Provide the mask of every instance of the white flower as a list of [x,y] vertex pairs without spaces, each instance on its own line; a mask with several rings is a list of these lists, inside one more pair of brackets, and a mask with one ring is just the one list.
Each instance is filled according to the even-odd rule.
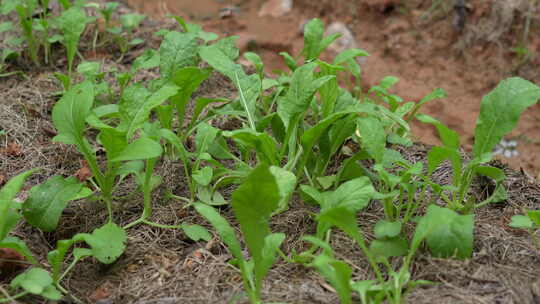
[[493,151],[493,155],[502,155],[506,158],[510,158],[519,155],[519,153],[517,150],[517,144],[518,144],[516,140],[507,140],[503,138],[500,143],[496,145]]

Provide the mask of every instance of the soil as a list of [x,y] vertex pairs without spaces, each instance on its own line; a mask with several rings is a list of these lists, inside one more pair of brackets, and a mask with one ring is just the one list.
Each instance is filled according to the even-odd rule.
[[[106,48],[94,53],[82,39],[81,54],[101,61],[105,68],[128,69],[131,62],[147,47],[159,47],[159,40],[150,34],[161,28],[174,28],[175,23],[162,17],[171,14],[179,15],[221,35],[239,35],[242,50],[253,50],[262,55],[269,75],[276,69],[286,69],[277,51],[298,54],[302,46],[301,25],[310,18],[321,17],[327,25],[335,21],[343,22],[351,29],[359,47],[372,54],[363,65],[363,85],[367,88],[389,74],[401,79],[393,91],[407,100],[417,101],[436,87],[444,88],[450,97],[427,104],[422,111],[433,116],[460,132],[466,151],[472,148],[475,121],[482,97],[505,78],[515,74],[540,84],[538,71],[540,40],[534,18],[528,47],[533,50],[531,59],[522,65],[511,48],[517,45],[521,36],[526,1],[469,1],[466,27],[458,31],[453,26],[454,9],[445,2],[435,10],[430,10],[432,1],[348,0],[295,1],[291,12],[281,17],[259,17],[258,12],[264,0],[238,0],[158,1],[126,0],[120,12],[140,11],[151,16],[135,34],[145,38],[146,43],[132,50],[118,63],[118,49]],[[429,280],[438,283],[413,290],[407,297],[408,303],[540,303],[540,253],[533,245],[528,234],[508,226],[511,217],[525,209],[540,209],[540,183],[534,178],[540,171],[540,105],[535,105],[524,113],[517,128],[510,137],[518,140],[519,156],[491,163],[506,171],[505,187],[510,195],[505,202],[486,206],[476,212],[474,254],[466,261],[432,258],[427,251],[420,251],[411,270],[413,279]],[[138,226],[128,230],[128,247],[124,255],[113,265],[103,265],[91,259],[82,261],[61,283],[71,294],[61,303],[122,303],[145,304],[190,303],[248,303],[242,294],[242,282],[239,272],[228,263],[232,256],[217,236],[211,242],[193,242],[180,230]],[[55,133],[50,115],[61,86],[52,76],[54,72],[65,71],[65,62],[58,60],[53,67],[35,71],[25,70],[28,79],[15,75],[0,81],[0,129],[6,131],[7,136],[0,136],[0,184],[24,170],[37,167],[42,169],[28,180],[27,185],[35,185],[54,175],[84,175],[81,157],[72,147],[50,142]],[[339,303],[336,293],[314,270],[280,261],[271,269],[264,285],[263,296],[264,302],[305,303]],[[75,233],[91,231],[107,221],[103,206],[83,200],[71,204],[64,213],[58,231],[45,233],[21,222],[14,234],[25,240],[40,262],[47,266],[46,253],[55,248],[57,240],[69,238]],[[154,213],[152,220],[163,224],[196,223],[211,228],[193,209],[165,197],[168,190],[178,195],[186,195],[181,166],[177,163],[165,160],[156,168],[165,181],[154,194]],[[299,237],[315,232],[315,222],[310,215],[317,210],[295,198],[288,211],[272,218],[273,231],[286,233],[287,238],[281,249],[286,253],[302,251],[307,246]],[[331,242],[337,257],[354,267],[354,280],[373,278],[369,266],[358,248],[343,234],[337,233]],[[433,128],[417,124],[413,130],[420,142],[409,149],[401,151],[406,159],[425,162],[428,144],[438,143]],[[215,74],[196,92],[197,96],[235,96],[234,88],[223,77]],[[135,197],[114,211],[119,225],[135,220],[141,213],[142,197]],[[379,205],[373,204],[359,215],[361,226],[371,239],[373,224],[384,215]],[[446,165],[436,172],[440,183],[449,183],[451,169]],[[220,8],[232,8],[232,16],[219,18]],[[485,187],[477,180],[472,189],[480,196]],[[38,298],[27,298],[18,303],[45,303]],[[151,71],[138,77],[143,80],[154,78],[157,74]],[[232,212],[225,208],[221,213],[234,223]],[[120,191],[128,194],[135,189],[132,182]],[[5,288],[9,278],[1,277],[0,288]]]

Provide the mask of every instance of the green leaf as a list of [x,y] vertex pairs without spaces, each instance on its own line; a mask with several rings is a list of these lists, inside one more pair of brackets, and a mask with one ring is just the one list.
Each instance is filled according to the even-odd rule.
[[368,53],[364,50],[356,48],[352,48],[344,51],[340,53],[334,58],[333,63],[334,65],[338,65],[347,62],[352,59],[356,57],[364,57],[369,56],[369,53]]
[[257,73],[261,74],[264,73],[264,65],[262,60],[260,56],[255,53],[251,52],[246,52],[243,54],[246,59],[253,64],[257,72]]
[[161,60],[159,52],[153,49],[146,49],[142,54],[135,59],[132,65],[132,71],[136,72],[137,71],[141,69],[150,69],[156,67],[160,65],[160,60]]
[[205,167],[192,173],[192,177],[199,185],[204,186],[208,186],[210,183],[212,179],[213,175],[213,171],[211,167]]
[[375,159],[376,163],[381,163],[383,158],[383,153],[380,151],[384,151],[386,146],[386,133],[382,124],[379,119],[371,116],[366,116],[368,117],[358,118],[357,121],[359,132],[361,136],[363,146],[370,155]]
[[261,259],[260,263],[255,263],[255,280],[256,288],[260,289],[262,285],[262,282],[269,270],[275,262],[277,257],[277,252],[286,237],[284,233],[274,233],[267,235],[264,239],[264,243],[261,254]]
[[[269,220],[271,215],[279,206],[281,199],[280,190],[275,177],[267,164],[261,164],[251,172],[243,184],[234,191],[232,197],[232,204],[233,210],[238,221],[246,243],[255,265],[255,278],[262,279],[266,273],[266,267],[269,252],[265,252],[265,246],[269,246],[266,238],[270,235]],[[262,282],[256,281],[256,289],[258,290]]]
[[434,256],[439,257],[450,257],[455,255],[457,258],[464,259],[468,258],[472,255],[473,244],[474,214],[466,215],[460,215],[452,210],[434,205],[429,205],[427,212],[421,220],[417,228],[423,230],[426,234],[427,243]]
[[131,30],[139,26],[139,24],[147,17],[143,15],[135,13],[130,13],[132,14],[124,14],[120,15],[120,22],[125,29]]
[[511,217],[511,222],[509,225],[510,227],[524,229],[529,229],[533,228],[533,222],[528,216],[522,215],[515,215]]
[[212,235],[207,231],[207,229],[199,225],[182,225],[182,228],[184,232],[188,237],[194,241],[201,241],[199,240],[209,241],[212,239]]
[[439,136],[441,140],[445,147],[452,149],[458,149],[460,145],[460,141],[458,133],[450,129],[444,125],[434,118],[424,114],[419,114],[415,116],[419,121],[431,124],[435,126],[439,132]]
[[144,88],[139,85],[126,88],[122,101],[120,103],[119,111],[122,121],[122,125],[118,127],[127,132],[127,138],[130,139],[138,129],[142,127],[143,124],[148,121],[151,111],[171,97],[177,94],[179,87],[171,83],[167,83],[153,93],[150,93]]
[[177,71],[182,68],[190,66],[197,66],[198,62],[198,57],[197,53],[199,48],[196,35],[189,33],[183,33],[172,31],[165,36],[159,50],[160,58],[160,69],[161,77],[168,80]]
[[272,165],[279,165],[279,160],[277,159],[278,153],[277,142],[271,136],[266,133],[261,133],[254,131],[251,129],[239,129],[241,130],[229,131],[223,132],[223,136],[232,138],[238,143],[248,148],[254,149],[256,150],[258,159],[262,162],[266,162]]
[[53,138],[53,141],[77,145],[80,150],[83,140],[82,138],[85,126],[85,119],[90,113],[94,100],[94,88],[91,82],[86,81],[82,83],[74,86],[63,95],[63,96],[55,105],[52,112],[52,120],[54,125],[58,132],[58,135]]
[[82,233],[75,235],[73,239],[76,241],[84,240],[91,248],[92,252],[92,256],[102,263],[107,264],[113,263],[125,250],[125,244],[127,240],[126,234],[123,228],[120,227],[113,223],[109,222],[100,228],[96,229],[90,234]]
[[277,212],[285,211],[288,207],[288,203],[296,187],[297,178],[293,173],[277,166],[271,166],[269,169],[276,179],[276,182],[279,189],[279,193],[281,197],[278,208]]
[[284,59],[285,63],[290,70],[292,71],[296,70],[297,66],[297,63],[295,59],[290,55],[286,52],[280,52],[279,55],[281,55]]
[[326,76],[319,78],[314,77],[313,72],[318,65],[315,63],[308,63],[295,70],[292,76],[290,87],[287,91],[286,96],[283,98],[278,99],[278,109],[277,111],[285,126],[288,129],[298,115],[302,114],[307,111],[315,92],[325,83],[335,76]]
[[219,72],[228,77],[235,85],[239,93],[239,100],[252,129],[255,130],[255,122],[256,101],[260,94],[262,83],[259,75],[246,75],[241,66],[233,61],[234,57],[238,51],[236,47],[227,43],[219,43],[201,48],[200,53],[201,58],[207,62],[208,64]]
[[451,148],[435,146],[428,153],[428,176],[430,176],[439,165],[446,159],[450,160],[452,167],[452,180],[454,185],[456,186],[460,183],[461,177],[462,163],[461,156],[458,150]]
[[402,225],[401,226],[401,222],[390,222],[385,220],[381,220],[376,223],[376,224],[374,228],[374,233],[377,239],[388,237],[388,238],[392,238],[397,236],[400,234]]
[[62,32],[64,37],[63,43],[66,47],[68,60],[68,70],[71,71],[72,64],[77,50],[77,46],[81,35],[85,28],[87,23],[91,22],[95,18],[87,17],[84,10],[79,7],[72,7],[62,12],[62,13],[56,20],[58,27]]
[[324,26],[323,22],[319,19],[316,18],[309,21],[304,27],[304,48],[302,52],[304,56],[306,61],[310,61],[319,57],[320,54],[335,40],[341,36],[339,34],[335,34],[325,37],[324,36]]
[[479,116],[477,120],[475,132],[475,141],[473,149],[474,156],[478,158],[486,153],[490,153],[506,134],[513,130],[516,125],[521,114],[525,109],[535,104],[540,97],[540,88],[536,85],[526,80],[516,77],[500,81],[499,85],[482,99]]
[[352,291],[350,283],[352,278],[352,270],[347,264],[343,262],[330,257],[324,254],[318,256],[314,259],[313,264],[328,282],[335,288],[340,300],[340,303],[347,304],[353,304],[351,297],[352,295]]
[[115,158],[111,159],[111,161],[124,161],[141,160],[155,158],[161,156],[163,150],[160,144],[153,140],[146,137],[141,137],[128,145],[120,152],[118,154]]
[[217,231],[220,236],[221,240],[226,244],[233,257],[239,261],[241,268],[246,267],[244,266],[245,260],[241,248],[240,244],[237,238],[236,239],[235,231],[230,225],[213,207],[200,203],[195,203],[194,206],[197,211],[208,221],[212,224],[212,225]]
[[8,233],[16,226],[21,217],[20,213],[12,206],[14,198],[24,185],[24,181],[37,170],[33,169],[24,172],[10,179],[0,190],[0,241],[7,237]]
[[83,186],[75,177],[64,178],[61,176],[55,176],[50,178],[44,183],[34,187],[30,190],[30,194],[28,198],[23,204],[23,214],[28,223],[44,231],[49,232],[55,230],[57,226],[63,211],[66,207],[69,201],[73,199],[79,192]]
[[32,294],[41,295],[51,300],[59,300],[62,298],[62,294],[56,289],[53,284],[53,280],[48,272],[43,269],[39,268],[31,268],[13,279],[9,285],[13,288],[17,288],[19,287],[28,292]]
[[371,242],[370,246],[370,250],[377,256],[381,256],[386,258],[393,257],[405,256],[408,252],[409,248],[407,240],[399,237],[392,237],[394,238],[382,239],[378,239]]
[[178,115],[178,124],[180,128],[182,128],[187,104],[193,94],[204,80],[206,80],[211,74],[211,69],[201,69],[197,67],[186,67],[173,72],[171,77],[171,81],[180,88],[177,94],[171,98],[170,103],[176,107]]
[[322,205],[323,210],[337,206],[342,206],[353,211],[361,210],[369,204],[370,200],[376,192],[371,183],[368,177],[361,177],[347,181],[339,186],[336,190],[328,194],[325,204]]
[[218,134],[219,130],[206,123],[199,124],[197,129],[197,133],[195,137],[195,143],[198,157],[203,153],[207,152],[209,148],[215,141]]
[[38,263],[36,259],[34,258],[32,253],[28,247],[27,246],[25,242],[18,238],[13,236],[9,236],[2,239],[0,239],[0,248],[9,248],[14,250],[21,254],[30,262],[34,264]]
[[538,229],[540,229],[540,210],[528,210],[526,213],[528,217],[532,220]]

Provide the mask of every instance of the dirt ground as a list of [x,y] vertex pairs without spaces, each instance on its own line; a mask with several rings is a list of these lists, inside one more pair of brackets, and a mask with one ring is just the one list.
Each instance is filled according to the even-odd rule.
[[[291,12],[281,17],[257,16],[263,0],[236,0],[160,1],[126,0],[121,12],[136,10],[151,16],[137,32],[147,43],[133,50],[119,63],[114,50],[100,50],[97,54],[82,50],[85,57],[101,60],[106,68],[127,69],[129,63],[147,47],[158,47],[159,41],[151,36],[158,28],[173,28],[175,23],[162,17],[168,14],[180,15],[220,35],[240,35],[242,50],[253,50],[262,55],[269,73],[284,66],[277,52],[298,53],[302,45],[301,25],[311,17],[321,17],[327,24],[340,20],[351,29],[359,46],[372,54],[362,66],[365,87],[375,84],[384,76],[391,75],[401,78],[394,91],[407,100],[417,101],[436,87],[444,88],[450,97],[427,105],[422,112],[435,116],[459,132],[466,149],[472,148],[475,122],[481,98],[503,78],[516,74],[539,84],[540,23],[534,18],[529,44],[533,58],[521,65],[512,49],[521,39],[526,1],[476,0],[468,1],[469,11],[466,25],[460,32],[453,27],[453,7],[444,4],[430,11],[432,1],[348,0],[295,1]],[[480,209],[476,215],[474,254],[470,260],[437,259],[422,251],[418,254],[412,269],[413,279],[431,280],[438,284],[417,289],[408,294],[407,303],[516,303],[540,303],[540,254],[531,243],[529,235],[508,226],[511,217],[526,208],[540,210],[540,183],[532,177],[540,172],[540,107],[536,105],[526,111],[511,138],[518,140],[519,156],[492,163],[504,169],[508,177],[505,184],[510,196],[507,201]],[[242,282],[239,272],[228,263],[231,257],[223,243],[216,237],[209,243],[193,242],[179,230],[167,230],[146,226],[138,226],[128,231],[128,246],[124,255],[113,265],[103,265],[90,259],[78,264],[63,282],[63,286],[73,294],[61,303],[122,303],[145,304],[199,303],[248,303],[241,296]],[[65,69],[65,62],[59,62],[54,68],[28,73],[28,79],[16,76],[0,80],[0,126],[8,135],[0,137],[0,183],[27,169],[40,166],[41,170],[26,183],[33,186],[55,174],[74,175],[82,167],[80,155],[71,147],[50,142],[55,133],[50,116],[60,86],[52,76],[53,71]],[[270,271],[264,285],[263,297],[266,302],[302,303],[339,303],[336,293],[315,271],[280,261]],[[41,263],[46,264],[46,252],[54,248],[57,240],[68,238],[76,233],[90,231],[105,222],[106,212],[93,202],[83,200],[72,204],[65,211],[57,231],[47,234],[23,223],[17,228],[16,235],[26,241]],[[203,218],[165,195],[168,190],[178,195],[185,194],[180,164],[164,161],[157,168],[165,183],[154,194],[154,214],[152,220],[163,224],[198,223],[211,229]],[[285,253],[304,250],[307,246],[299,237],[315,232],[315,223],[309,214],[316,210],[295,199],[288,211],[273,218],[273,231],[286,233],[287,237],[282,248]],[[355,280],[374,277],[359,249],[343,234],[337,233],[332,242],[338,257],[353,266]],[[214,75],[197,91],[197,96],[230,96],[236,94],[231,86],[222,76]],[[136,197],[114,212],[119,224],[127,223],[140,216],[142,197]],[[371,226],[383,216],[381,206],[374,204],[360,214],[361,225],[371,239]],[[437,142],[433,128],[415,124],[414,131],[420,141],[430,145]],[[410,161],[425,161],[427,145],[418,144],[401,152]],[[438,182],[449,181],[451,168],[444,167],[438,171]],[[232,16],[223,19],[218,16],[221,8],[232,8]],[[485,190],[480,183],[475,183],[474,190],[479,196]],[[231,211],[223,208],[222,213],[234,223]],[[19,303],[43,303],[38,299],[27,299]],[[150,72],[140,77],[151,79],[154,75]],[[6,283],[8,278],[0,278],[0,286]],[[129,186],[121,191],[130,192]]]

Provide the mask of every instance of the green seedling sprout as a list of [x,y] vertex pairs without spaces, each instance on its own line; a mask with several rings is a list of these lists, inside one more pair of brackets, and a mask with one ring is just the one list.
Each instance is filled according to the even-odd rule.
[[540,210],[526,210],[524,215],[517,215],[513,216],[509,225],[511,227],[525,230],[529,233],[534,244],[539,251],[540,249],[540,239],[535,235],[535,231],[540,230]]

